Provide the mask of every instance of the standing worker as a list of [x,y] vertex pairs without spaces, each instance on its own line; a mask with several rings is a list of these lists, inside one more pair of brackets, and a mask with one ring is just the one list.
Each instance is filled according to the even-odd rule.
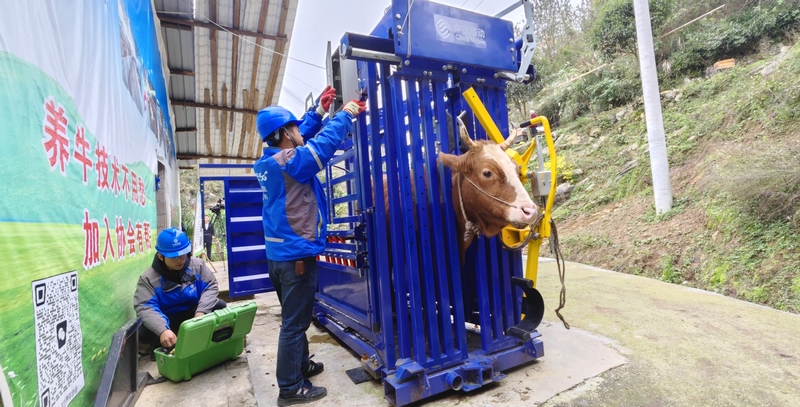
[[[205,247],[206,255],[210,261],[212,243],[215,232],[213,223],[210,223],[210,218],[207,214],[204,218],[203,237]],[[221,260],[220,258],[216,260]]]
[[308,122],[323,116],[335,97],[335,90],[329,87],[321,94],[319,107],[300,121],[288,110],[279,106],[269,106],[257,114],[257,129],[266,145],[262,156],[253,166],[263,193],[263,224],[270,279],[280,302],[282,323],[279,338],[276,375],[280,389],[277,405],[282,406],[316,401],[326,396],[328,390],[314,385],[307,379],[323,371],[323,364],[310,360],[306,331],[310,326],[318,277],[316,256],[324,251],[326,243],[327,215],[327,199],[317,175],[331,159],[351,129],[353,119],[365,109],[365,102],[356,100],[350,101],[327,124],[317,135],[319,123]]
[[185,233],[175,228],[163,229],[157,238],[155,255],[151,266],[139,278],[134,296],[134,308],[138,318],[142,319],[142,328],[139,333],[139,343],[145,345],[144,353],[150,353],[160,345],[165,348],[173,348],[177,340],[177,333],[183,321],[225,308],[227,304],[218,298],[218,286],[215,276],[202,260],[190,257],[191,244]]

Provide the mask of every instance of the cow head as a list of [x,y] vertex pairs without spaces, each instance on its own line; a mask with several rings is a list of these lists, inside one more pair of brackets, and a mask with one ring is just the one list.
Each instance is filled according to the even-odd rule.
[[471,243],[477,231],[487,237],[492,237],[500,233],[503,227],[510,225],[523,227],[536,223],[539,218],[539,210],[524,188],[518,176],[518,164],[504,152],[513,143],[516,133],[512,134],[503,143],[499,144],[484,140],[472,141],[464,125],[459,124],[459,131],[462,144],[468,147],[468,151],[460,155],[439,153],[439,162],[452,169],[453,193],[454,207],[458,223],[459,250],[462,261],[465,250]]

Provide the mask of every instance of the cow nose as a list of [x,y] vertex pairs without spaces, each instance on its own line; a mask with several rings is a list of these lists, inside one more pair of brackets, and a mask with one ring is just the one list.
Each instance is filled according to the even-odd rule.
[[531,220],[535,219],[538,215],[538,209],[535,204],[530,204],[532,205],[526,205],[521,208],[521,210],[525,216],[527,220]]

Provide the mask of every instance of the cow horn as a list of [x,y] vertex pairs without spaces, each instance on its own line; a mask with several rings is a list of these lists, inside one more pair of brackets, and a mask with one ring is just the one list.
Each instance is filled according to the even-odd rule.
[[457,117],[460,138],[462,143],[467,146],[469,150],[472,150],[476,145],[474,141],[470,138],[466,127],[461,118],[462,117]]
[[511,132],[508,137],[505,141],[499,144],[500,148],[504,151],[508,149],[513,143],[516,137],[519,133],[519,130],[514,130],[516,131]]

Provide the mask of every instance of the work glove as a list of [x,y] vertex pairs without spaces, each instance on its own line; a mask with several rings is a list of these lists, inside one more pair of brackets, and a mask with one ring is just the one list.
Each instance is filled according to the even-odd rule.
[[366,109],[366,105],[365,101],[355,100],[351,100],[344,106],[343,111],[345,111],[351,115],[351,117],[355,118]]
[[329,110],[330,106],[336,97],[336,90],[329,85],[323,90],[323,91],[320,97],[320,102],[317,108],[317,112],[320,116],[324,116],[327,111]]

